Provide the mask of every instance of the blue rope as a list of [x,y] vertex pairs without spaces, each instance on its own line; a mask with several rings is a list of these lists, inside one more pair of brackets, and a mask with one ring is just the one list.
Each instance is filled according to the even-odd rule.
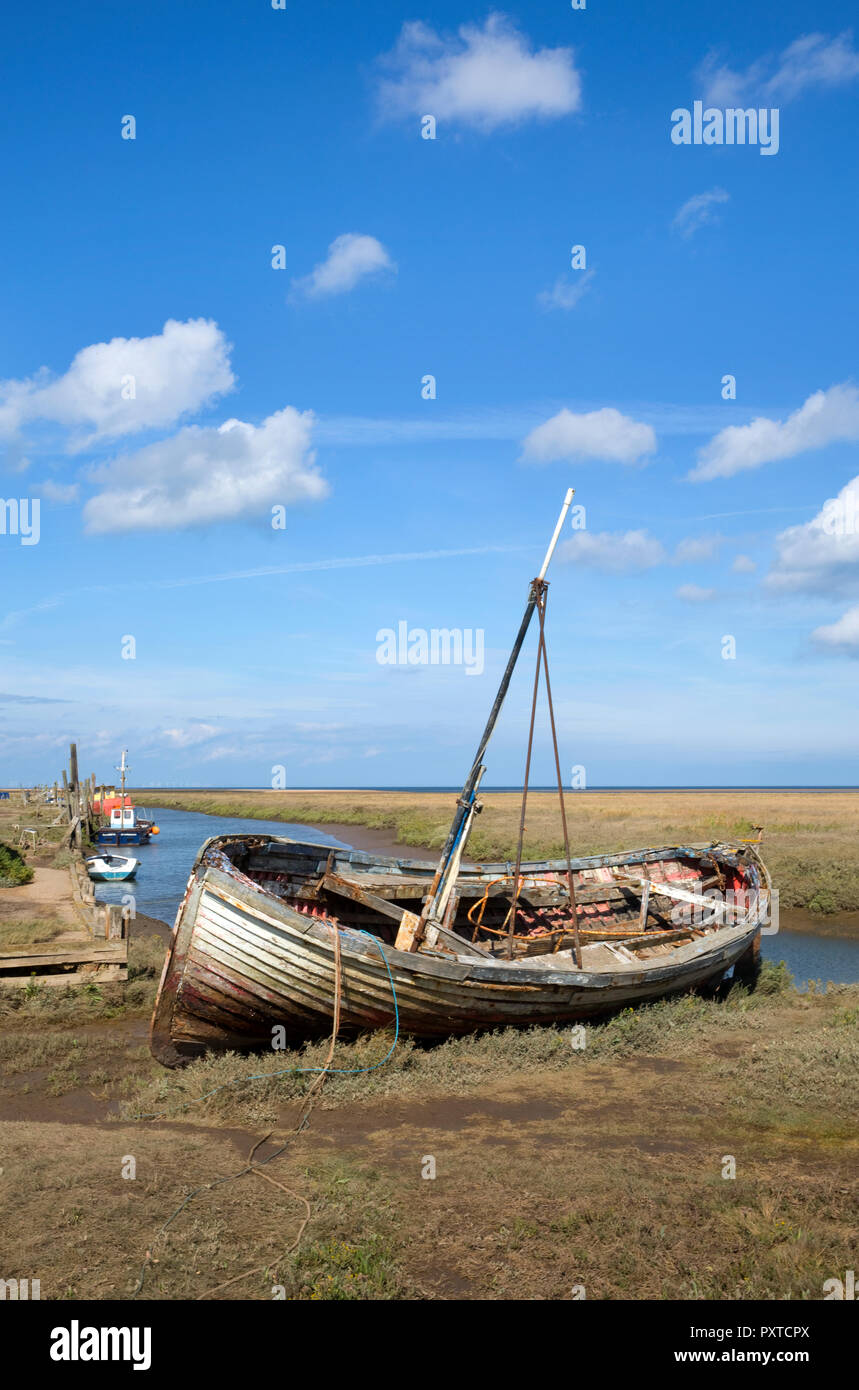
[[272,1073],[262,1073],[239,1078],[221,1085],[198,1097],[160,1112],[144,1113],[132,1116],[133,1121],[148,1118],[158,1118],[201,1102],[229,1087],[261,1079],[272,1079],[286,1075],[310,1074],[323,1072],[337,1074],[361,1074],[373,1072],[386,1064],[394,1053],[398,1042],[400,1022],[397,995],[389,963],[379,940],[366,931],[358,929],[358,934],[366,936],[378,949],[386,969],[391,987],[395,1014],[395,1036],[385,1058],[369,1067],[343,1068],[317,1067],[297,1067],[281,1069]]

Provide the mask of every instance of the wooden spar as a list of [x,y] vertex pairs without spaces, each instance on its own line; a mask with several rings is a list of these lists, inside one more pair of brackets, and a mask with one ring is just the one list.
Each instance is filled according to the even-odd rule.
[[440,915],[439,904],[454,854],[459,846],[459,859],[465,847],[465,838],[473,820],[471,813],[481,773],[482,761],[506,695],[512,675],[542,589],[542,585],[574,495],[574,489],[569,488],[539,574],[531,583],[526,608],[506,667],[470,771],[463,788],[437,870],[422,910],[419,929],[416,933],[412,949],[417,950],[424,933],[427,921]]
[[526,811],[533,743],[540,672],[540,660],[542,648],[543,589],[541,584],[537,600],[540,613],[541,631],[533,689],[521,807],[511,902],[507,948],[507,958],[512,960],[520,882]]
[[320,887],[330,893],[353,900],[401,923],[405,910],[392,902],[368,891],[359,885],[347,881],[335,874],[325,874],[320,881]]
[[474,797],[463,825],[463,829],[449,862],[448,869],[444,876],[444,880],[437,895],[436,912],[438,918],[443,919],[459,873],[464,849],[470,834],[475,815],[480,808],[476,796],[481,781],[486,769],[481,765],[474,787]]

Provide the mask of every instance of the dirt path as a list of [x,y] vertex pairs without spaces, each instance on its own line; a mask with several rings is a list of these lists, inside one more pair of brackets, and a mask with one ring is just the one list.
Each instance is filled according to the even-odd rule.
[[12,920],[19,918],[52,916],[79,930],[80,921],[72,900],[70,876],[68,869],[34,867],[34,877],[32,883],[0,888],[0,919]]

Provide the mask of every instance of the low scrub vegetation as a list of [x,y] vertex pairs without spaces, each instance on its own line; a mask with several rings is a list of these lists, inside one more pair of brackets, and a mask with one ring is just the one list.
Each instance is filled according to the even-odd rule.
[[0,842],[0,887],[10,887],[30,883],[34,876],[33,871],[26,863],[22,854],[16,849],[4,842]]

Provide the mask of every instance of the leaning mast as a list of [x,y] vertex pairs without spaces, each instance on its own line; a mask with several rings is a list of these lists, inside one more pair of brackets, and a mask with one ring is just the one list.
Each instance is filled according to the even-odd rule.
[[506,667],[468,776],[464,785],[434,879],[422,909],[419,923],[410,950],[417,950],[429,922],[438,920],[449,895],[449,879],[456,874],[474,816],[474,804],[478,785],[484,770],[482,760],[491,737],[507,692],[518,657],[543,588],[544,580],[574,495],[574,489],[569,488],[539,573],[531,582],[525,611]]

